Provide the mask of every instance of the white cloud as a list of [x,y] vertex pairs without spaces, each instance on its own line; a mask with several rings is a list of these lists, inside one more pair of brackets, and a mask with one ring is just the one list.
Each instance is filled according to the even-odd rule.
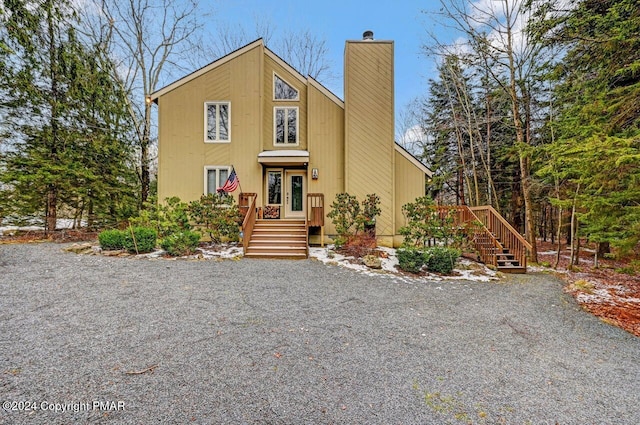
[[422,149],[427,139],[427,135],[423,131],[421,126],[416,124],[404,132],[398,142],[403,147],[408,151],[415,156],[418,156],[422,154]]

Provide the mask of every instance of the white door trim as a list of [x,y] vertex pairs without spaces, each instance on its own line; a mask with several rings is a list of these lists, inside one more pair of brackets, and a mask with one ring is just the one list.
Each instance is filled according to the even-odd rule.
[[[285,218],[305,218],[306,202],[306,170],[285,170]],[[291,176],[302,176],[302,196],[301,203],[302,211],[293,211],[292,205],[293,203],[293,199],[291,191]]]

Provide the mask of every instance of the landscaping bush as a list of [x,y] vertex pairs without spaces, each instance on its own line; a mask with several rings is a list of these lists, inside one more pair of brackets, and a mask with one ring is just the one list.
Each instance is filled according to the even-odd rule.
[[170,256],[180,256],[192,254],[198,246],[200,239],[200,234],[196,232],[187,230],[177,232],[173,233],[164,238],[161,242],[161,248],[167,252]]
[[114,229],[112,230],[105,230],[101,232],[98,236],[99,244],[103,250],[117,250],[124,249],[124,244],[125,234],[122,230]]
[[368,194],[362,202],[362,204],[353,196],[346,193],[338,193],[335,199],[331,206],[331,210],[326,216],[332,220],[338,235],[334,239],[334,243],[337,248],[343,247],[349,244],[353,237],[367,229],[370,236],[375,236],[375,227],[376,217],[380,215],[381,211],[379,207],[380,199],[376,194]]
[[340,245],[338,245],[336,241],[336,246],[339,246],[341,253],[347,256],[351,256],[357,258],[361,258],[374,252],[377,245],[376,238],[369,233],[364,233],[349,237],[345,242]]
[[129,228],[123,231],[124,235],[123,247],[130,253],[146,253],[151,252],[155,249],[157,240],[157,234],[156,230],[151,228],[138,226],[138,227]]
[[200,200],[190,202],[188,206],[188,211],[193,221],[205,232],[209,235],[212,242],[217,243],[225,241],[239,241],[239,222],[241,222],[242,216],[233,196],[221,196],[217,194],[209,194],[201,197]]
[[452,209],[443,211],[438,209],[432,200],[428,197],[419,197],[412,203],[407,203],[402,207],[403,213],[407,219],[407,225],[400,228],[399,233],[404,236],[404,240],[403,245],[409,247],[422,248],[430,245],[432,241],[436,243],[440,243],[446,246],[461,246],[465,240],[465,229],[455,225],[456,211]]
[[419,273],[424,265],[425,263],[425,257],[423,251],[418,250],[409,248],[404,249],[398,249],[396,253],[399,263],[398,267],[402,270],[412,273]]
[[144,204],[144,208],[140,211],[138,216],[129,219],[130,226],[145,227],[155,229],[159,237],[163,238],[175,232],[191,229],[188,212],[188,204],[182,201],[177,197],[171,197],[165,199],[163,204],[158,202],[153,198]]
[[461,254],[460,250],[452,248],[439,246],[435,246],[426,249],[424,253],[424,261],[429,271],[447,275],[452,273],[456,262]]

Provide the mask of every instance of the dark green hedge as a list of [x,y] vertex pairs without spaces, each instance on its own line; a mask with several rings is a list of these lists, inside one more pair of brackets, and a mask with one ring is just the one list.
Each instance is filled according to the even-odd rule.
[[201,237],[199,233],[187,230],[183,230],[170,234],[162,240],[160,244],[162,249],[172,256],[180,256],[192,254],[198,246]]
[[146,227],[136,227],[123,230],[105,230],[98,235],[98,239],[101,247],[105,250],[125,250],[131,253],[147,253],[155,250],[157,239],[157,232],[153,229]]

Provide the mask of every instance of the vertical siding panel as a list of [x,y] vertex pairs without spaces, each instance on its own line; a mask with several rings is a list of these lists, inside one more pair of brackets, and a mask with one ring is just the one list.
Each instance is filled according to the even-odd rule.
[[[204,191],[204,166],[209,165],[234,165],[240,177],[243,190],[257,192],[261,185],[261,176],[257,160],[260,147],[260,138],[261,130],[257,119],[260,115],[260,95],[263,46],[259,46],[160,96],[158,100],[159,138],[159,153],[158,196],[160,200],[170,196],[177,196],[186,201],[197,200]],[[216,144],[204,143],[204,105],[205,101],[231,101],[231,142]]]
[[[414,202],[417,197],[424,196],[425,192],[425,174],[400,153],[395,151],[395,193],[396,193],[394,210],[396,230],[397,232],[401,227],[406,225],[406,219],[402,211],[402,206],[410,202]],[[394,245],[399,245],[402,239],[397,237],[394,240]]]
[[388,244],[395,232],[394,206],[394,105],[393,56],[393,42],[385,41],[357,41],[347,43],[345,49],[345,133],[346,191],[361,199],[368,193],[375,193],[380,196],[382,213],[377,222],[376,234],[385,237]]
[[[308,192],[313,193],[323,193],[325,197],[325,234],[335,234],[335,228],[326,215],[329,211],[329,207],[335,198],[336,193],[344,192],[344,109],[311,84],[308,87],[308,144],[310,155],[310,162],[308,168]],[[315,181],[311,177],[312,168],[318,168],[319,178]]]

